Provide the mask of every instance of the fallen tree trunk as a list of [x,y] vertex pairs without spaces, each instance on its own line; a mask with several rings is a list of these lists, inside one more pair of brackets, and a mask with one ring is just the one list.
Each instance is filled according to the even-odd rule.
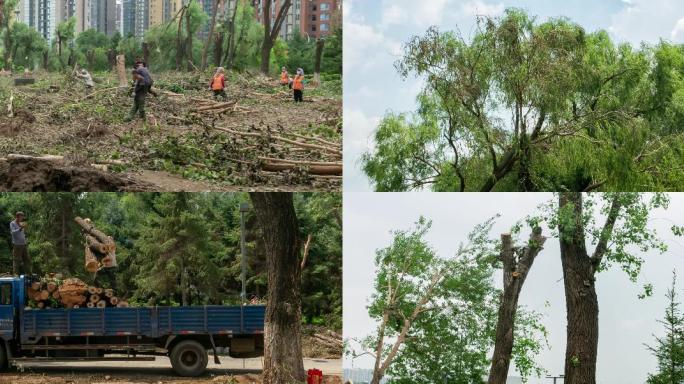
[[61,156],[54,155],[34,156],[18,154],[9,154],[5,157],[8,161],[17,160],[33,160],[51,162],[63,162],[65,157]]
[[[316,175],[342,175],[342,165],[317,165],[315,166],[304,166],[308,170],[309,173]],[[276,163],[263,163],[261,167],[266,171],[276,172],[294,170],[304,167],[301,165],[294,164]]]
[[96,238],[95,237],[90,235],[86,235],[85,238],[87,247],[94,252],[96,252],[103,255],[107,253],[108,251],[108,246],[102,243]]

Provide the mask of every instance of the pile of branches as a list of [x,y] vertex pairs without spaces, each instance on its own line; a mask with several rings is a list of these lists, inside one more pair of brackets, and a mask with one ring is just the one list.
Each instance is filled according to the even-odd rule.
[[[186,118],[178,118],[186,123],[197,124],[208,130],[216,130],[226,133],[237,141],[246,153],[239,161],[251,160],[260,170],[268,172],[301,171],[317,177],[337,178],[341,177],[343,172],[341,143],[337,143],[318,136],[310,135],[302,135],[280,127],[278,131],[253,129],[249,131],[238,130],[232,127],[218,125],[218,116],[227,113],[252,112],[250,108],[239,105],[237,100],[221,102],[194,97],[186,99],[184,95],[163,91],[167,95],[179,102],[181,97],[185,102],[190,101],[194,105]],[[338,119],[324,119],[324,123],[330,122],[334,125]]]
[[129,302],[116,296],[113,289],[98,287],[86,284],[81,280],[77,278],[70,278],[62,279],[62,276],[58,274],[50,274],[38,280],[31,282],[27,290],[27,309],[62,308],[95,308],[118,307],[129,307]]

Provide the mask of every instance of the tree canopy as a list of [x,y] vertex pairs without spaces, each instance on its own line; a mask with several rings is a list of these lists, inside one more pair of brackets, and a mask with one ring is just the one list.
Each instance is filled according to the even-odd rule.
[[[93,280],[83,267],[83,251],[80,230],[74,220],[75,216],[88,217],[104,232],[114,237],[117,244],[117,284],[128,291],[122,293],[135,303],[154,305],[189,305],[238,303],[240,293],[240,203],[249,202],[247,194],[215,193],[39,193],[1,193],[0,198],[0,224],[3,228],[0,244],[0,271],[11,271],[11,243],[8,226],[15,212],[21,210],[27,214],[29,251],[35,273],[42,274],[53,272]],[[310,234],[312,238],[302,273],[302,317],[306,323],[324,325],[341,329],[341,303],[342,291],[341,268],[341,196],[337,194],[295,194],[295,206],[300,224],[299,231],[305,239]],[[247,265],[247,295],[262,298],[266,293],[266,267],[261,231],[252,212],[246,215]]]
[[684,132],[682,128],[684,59],[684,47],[663,41],[655,46],[634,47],[626,43],[615,44],[604,30],[591,33],[564,17],[540,22],[519,9],[508,9],[501,18],[478,18],[478,29],[468,41],[458,32],[443,32],[433,27],[423,36],[415,36],[405,44],[405,53],[395,66],[404,78],[414,75],[425,79],[425,85],[417,100],[418,108],[414,114],[389,112],[380,123],[374,135],[375,146],[362,157],[363,170],[379,192],[430,189],[436,191],[562,191],[619,190],[624,191],[679,190],[684,179]]

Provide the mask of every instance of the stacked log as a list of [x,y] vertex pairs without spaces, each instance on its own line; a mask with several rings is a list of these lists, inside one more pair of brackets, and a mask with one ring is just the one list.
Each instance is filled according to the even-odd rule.
[[117,266],[116,259],[116,245],[112,237],[107,235],[96,228],[90,220],[76,217],[75,220],[81,227],[84,233],[85,245],[84,256],[85,254],[85,268],[88,272],[93,273],[97,272],[101,267],[108,268]]
[[119,307],[129,307],[128,302],[117,297],[113,289],[100,287],[89,285],[77,278],[69,278],[64,280],[46,277],[32,283],[27,287],[28,309],[59,308],[96,308]]

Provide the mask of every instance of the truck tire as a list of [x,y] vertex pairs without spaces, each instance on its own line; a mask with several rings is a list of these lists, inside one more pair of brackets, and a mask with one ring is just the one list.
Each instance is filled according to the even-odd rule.
[[7,356],[7,352],[5,349],[5,343],[0,340],[0,372],[2,372],[7,371],[9,367],[8,362]]
[[205,370],[208,363],[208,357],[206,349],[199,342],[192,340],[186,340],[180,342],[174,346],[171,352],[170,357],[171,362],[174,372],[180,376],[189,377],[195,377],[201,375]]

